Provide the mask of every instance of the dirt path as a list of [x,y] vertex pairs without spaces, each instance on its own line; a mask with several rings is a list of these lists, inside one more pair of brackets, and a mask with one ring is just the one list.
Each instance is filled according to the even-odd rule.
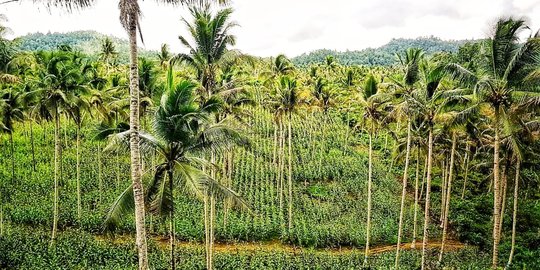
[[[216,253],[247,253],[260,251],[273,252],[285,252],[295,254],[308,251],[313,252],[328,253],[336,255],[343,255],[353,253],[363,253],[364,249],[360,247],[323,248],[311,248],[299,247],[282,243],[276,240],[277,241],[263,242],[250,242],[228,243],[214,243],[214,249]],[[376,246],[370,249],[370,254],[373,255],[388,252],[395,252],[397,245],[385,245],[381,246]],[[466,245],[460,242],[452,240],[447,240],[445,247],[445,251],[455,251],[466,247]],[[182,248],[204,248],[203,243],[193,242],[182,242],[180,241],[175,244]],[[153,238],[163,248],[169,248],[169,239],[166,237],[159,236]],[[440,240],[436,239],[428,243],[428,249],[439,249],[441,246]],[[401,244],[401,250],[413,250],[411,243]],[[420,243],[416,243],[416,249],[421,251],[422,245],[421,241]]]

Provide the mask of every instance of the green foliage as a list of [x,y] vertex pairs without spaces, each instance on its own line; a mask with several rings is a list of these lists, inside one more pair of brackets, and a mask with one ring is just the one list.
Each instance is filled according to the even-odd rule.
[[301,66],[308,66],[313,64],[324,63],[328,56],[332,56],[338,63],[345,65],[385,66],[389,66],[396,63],[395,54],[403,51],[409,48],[420,48],[430,55],[439,52],[457,52],[460,46],[467,41],[444,41],[435,37],[423,37],[414,39],[392,39],[389,43],[377,48],[370,48],[358,51],[353,51],[339,52],[331,50],[317,50],[309,53],[305,53],[291,59],[295,64]]

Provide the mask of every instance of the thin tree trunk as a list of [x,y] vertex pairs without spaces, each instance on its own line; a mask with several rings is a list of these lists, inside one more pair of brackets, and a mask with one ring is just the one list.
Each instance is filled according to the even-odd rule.
[[172,202],[171,209],[169,215],[169,223],[170,251],[171,269],[174,270],[176,269],[175,254],[175,235],[174,214],[174,201],[173,176],[173,172],[170,168],[168,171],[169,184],[169,188],[171,192],[171,198]]
[[76,178],[77,198],[77,212],[78,220],[80,223],[81,219],[82,207],[81,199],[81,195],[80,174],[80,126],[81,125],[77,124],[76,135]]
[[291,114],[289,111],[288,124],[288,193],[289,197],[288,204],[288,226],[289,232],[292,228],[293,220],[293,215],[292,211],[293,201],[292,186],[293,184],[292,177],[292,131],[291,125],[292,119]]
[[441,204],[440,215],[439,219],[441,228],[443,227],[443,223],[445,207],[446,192],[447,180],[447,163],[445,162],[446,156],[447,155],[443,155],[443,159],[441,162],[442,179],[441,192]]
[[33,132],[33,124],[31,119],[30,122],[30,136],[31,146],[32,156],[33,172],[37,171],[36,170],[36,165],[35,152],[35,148]]
[[427,157],[424,161],[424,166],[422,174],[422,181],[420,187],[420,191],[419,200],[421,200],[424,195],[423,196],[424,192],[425,184],[427,174],[427,170],[428,162]]
[[466,187],[468,175],[469,165],[470,146],[467,142],[466,148],[465,159],[465,170],[463,186],[461,196],[462,201],[464,198]]
[[366,240],[364,256],[364,263],[363,261],[364,266],[367,266],[369,253],[370,234],[371,224],[371,219],[372,197],[372,146],[373,128],[373,124],[372,122],[369,133],[369,137],[368,168],[368,188],[367,193],[368,197],[367,202],[367,211],[366,234]]
[[429,127],[428,142],[427,168],[426,181],[425,207],[424,212],[424,224],[423,235],[422,252],[421,265],[421,269],[424,270],[426,266],[426,261],[428,238],[429,214],[431,183],[432,162],[433,140],[433,132],[432,127]]
[[500,209],[499,232],[498,230],[499,238],[501,237],[501,236],[503,220],[504,220],[504,216],[506,204],[507,183],[507,169],[508,165],[504,165],[501,174],[502,183],[501,181],[501,191],[500,200],[501,204]]
[[98,142],[97,160],[98,170],[98,183],[99,197],[99,201],[101,205],[102,199],[103,184],[102,181],[102,166],[101,153],[101,149],[100,142]]
[[279,155],[280,156],[279,161],[279,198],[280,214],[282,226],[284,226],[284,217],[283,200],[284,194],[283,196],[284,182],[284,143],[285,145],[284,138],[284,129],[282,121],[282,119],[280,119],[280,147],[278,156]]
[[[209,268],[207,269],[213,269],[213,263],[214,241],[214,230],[215,208],[215,199],[213,191],[211,191],[209,200],[210,204],[209,223],[209,246],[210,244],[209,251]],[[215,166],[213,166],[211,170],[211,175],[212,179],[216,179],[216,171]],[[215,154],[212,150],[211,157],[211,164],[215,165],[216,161]]]
[[495,110],[495,119],[494,124],[495,128],[494,147],[493,177],[494,208],[493,211],[493,241],[492,264],[492,268],[496,270],[498,263],[498,258],[499,236],[498,231],[499,233],[500,205],[499,201],[500,187],[500,182],[499,163],[500,141],[499,118],[499,110],[498,106]]
[[516,229],[517,222],[518,200],[518,190],[519,186],[520,166],[520,162],[519,158],[516,162],[516,170],[514,186],[513,211],[512,231],[511,248],[508,263],[507,262],[506,268],[508,268],[512,263],[513,256],[515,251],[515,247]]
[[11,165],[12,175],[11,179],[12,183],[13,184],[15,180],[15,165],[14,148],[13,134],[12,130],[9,131],[9,135],[11,154]]
[[411,247],[414,248],[416,247],[417,227],[417,218],[419,199],[419,179],[420,165],[419,167],[420,161],[420,147],[417,147],[416,167],[415,184],[415,196],[414,208],[413,227],[413,235],[412,240]]
[[209,204],[208,200],[209,196],[209,191],[205,191],[207,192],[204,195],[204,217],[205,237],[206,265],[207,269],[211,269],[210,266],[210,240],[209,233],[210,235],[209,220]]
[[58,113],[58,108],[56,108],[55,115],[55,120],[54,137],[55,141],[54,164],[54,184],[53,207],[53,224],[51,240],[51,244],[53,243],[56,237],[58,218],[58,176],[60,164],[60,140],[60,122]]
[[450,208],[451,188],[453,177],[453,172],[456,147],[457,141],[457,137],[456,132],[453,132],[452,137],[452,145],[448,177],[447,182],[447,186],[445,204],[445,208],[443,222],[443,226],[442,239],[438,262],[441,263],[442,261],[444,249],[446,242],[447,231],[448,223],[448,216]]
[[405,204],[406,192],[408,176],[409,159],[410,155],[411,143],[411,122],[409,118],[407,129],[407,144],[405,161],[405,165],[403,174],[402,185],[402,189],[399,220],[398,231],[398,236],[396,249],[395,264],[395,268],[398,269],[399,267],[399,254],[400,250],[401,240],[403,225],[403,220]]
[[141,170],[139,138],[139,90],[137,46],[137,15],[131,14],[128,28],[128,32],[130,45],[130,146],[131,168],[131,174],[134,197],[135,211],[136,244],[138,251],[139,269],[144,270],[149,269],[147,250],[147,245],[145,223],[144,193],[141,176]]

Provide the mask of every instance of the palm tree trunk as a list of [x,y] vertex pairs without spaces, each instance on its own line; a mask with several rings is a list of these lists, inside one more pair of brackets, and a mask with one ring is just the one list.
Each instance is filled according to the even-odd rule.
[[442,179],[441,192],[441,203],[440,216],[439,220],[441,229],[443,227],[443,223],[445,207],[446,192],[447,180],[447,165],[445,161],[446,159],[446,155],[443,155],[443,159],[441,162]]
[[274,128],[273,139],[274,137],[273,159],[272,157],[272,160],[273,164],[276,168],[278,166],[277,163],[277,157],[278,139],[278,125],[276,124]]
[[447,231],[448,223],[448,215],[450,208],[451,189],[451,185],[453,178],[453,173],[455,153],[457,141],[457,137],[456,132],[453,132],[452,141],[452,145],[448,177],[447,182],[447,186],[445,204],[445,208],[443,222],[443,226],[442,239],[438,262],[441,263],[446,242]]
[[12,183],[13,184],[15,180],[15,165],[14,148],[13,134],[12,130],[9,131],[9,135],[11,154],[11,165],[12,175],[11,179]]
[[407,186],[408,174],[409,161],[411,145],[411,122],[409,118],[407,129],[407,143],[404,172],[403,171],[402,189],[399,220],[398,230],[398,234],[396,251],[395,262],[395,269],[399,269],[399,253],[400,249],[402,232],[403,224],[403,219],[405,204],[406,190]]
[[371,219],[372,197],[372,147],[373,127],[373,123],[371,123],[369,134],[369,148],[368,159],[369,157],[368,164],[368,188],[367,193],[368,197],[367,202],[367,211],[366,234],[366,240],[364,256],[364,263],[363,261],[364,266],[367,266],[368,259],[369,253],[370,231],[371,225]]
[[427,171],[428,161],[426,157],[424,160],[424,166],[422,174],[422,181],[420,187],[420,191],[419,200],[421,200],[424,195],[425,181],[426,181]]
[[293,219],[292,207],[293,203],[292,184],[293,186],[292,175],[292,130],[291,123],[292,121],[291,112],[289,112],[288,119],[288,193],[289,197],[288,204],[288,227],[289,231],[292,229]]
[[174,270],[176,269],[175,258],[175,235],[174,214],[174,199],[173,172],[170,168],[168,171],[169,184],[169,188],[171,192],[171,198],[172,202],[171,209],[169,215],[169,225],[170,249],[171,269]]
[[55,115],[55,120],[54,137],[55,141],[54,164],[54,184],[53,207],[53,224],[51,240],[51,245],[54,241],[56,236],[58,219],[58,176],[60,164],[60,135],[60,124],[58,108],[56,108]]
[[97,160],[98,170],[98,181],[99,199],[100,204],[102,201],[102,191],[103,187],[102,178],[102,166],[101,153],[101,149],[100,142],[98,142]]
[[415,198],[414,207],[413,228],[413,234],[411,246],[413,248],[415,248],[416,244],[417,230],[417,218],[419,199],[419,179],[420,165],[419,167],[420,161],[420,147],[417,147],[416,167],[415,184]]
[[504,218],[505,209],[506,203],[507,183],[507,169],[508,165],[504,165],[501,174],[501,192],[500,199],[501,205],[500,210],[499,231],[498,230],[499,238],[500,238],[502,230],[502,226]]
[[141,176],[141,170],[139,138],[139,91],[137,37],[137,19],[135,14],[130,14],[130,19],[128,28],[128,32],[130,45],[130,141],[131,175],[133,188],[135,208],[136,245],[138,250],[139,269],[144,270],[149,269],[147,250],[147,246],[145,222],[144,193]]
[[498,263],[499,234],[500,204],[499,200],[500,188],[500,172],[499,174],[500,162],[499,158],[500,152],[500,141],[499,118],[499,109],[498,106],[495,110],[494,129],[495,127],[494,148],[493,177],[494,206],[493,213],[493,241],[492,264],[492,268],[496,270]]
[[462,201],[464,198],[466,187],[468,175],[469,165],[470,146],[468,143],[466,146],[465,161],[464,159],[465,165],[465,170],[463,186],[461,196]]
[[432,162],[433,140],[433,128],[430,126],[429,128],[428,141],[427,169],[426,178],[426,186],[425,201],[424,218],[423,239],[422,248],[421,269],[424,270],[426,266],[426,258],[428,239],[429,214],[431,183]]
[[[210,204],[209,221],[209,267],[208,269],[213,269],[213,265],[214,237],[214,230],[215,208],[215,199],[213,191],[211,191],[209,200]],[[215,165],[216,162],[215,153],[213,150],[211,153],[211,164]],[[213,166],[211,170],[211,176],[214,180],[216,177],[216,171],[215,166]]]
[[77,124],[76,135],[76,178],[77,198],[77,212],[78,220],[80,223],[82,210],[81,198],[81,194],[80,175],[80,126],[81,125]]
[[210,259],[209,261],[210,255],[210,239],[209,234],[210,236],[209,219],[209,204],[208,200],[209,196],[209,192],[207,191],[206,191],[203,198],[204,202],[204,217],[205,237],[205,243],[206,263],[206,268],[210,270]]
[[278,152],[279,158],[279,168],[278,172],[279,176],[279,203],[280,211],[281,223],[284,227],[284,214],[283,203],[284,175],[284,143],[284,129],[282,119],[280,119],[280,141],[279,154]]
[[520,175],[520,161],[519,158],[516,162],[516,170],[514,186],[513,216],[512,227],[512,231],[511,248],[508,262],[506,266],[507,269],[512,263],[512,261],[515,249],[516,227],[517,222],[518,200],[519,177]]
[[33,172],[37,171],[36,170],[35,150],[34,138],[33,133],[33,124],[31,119],[30,121],[30,136],[31,146],[32,156]]

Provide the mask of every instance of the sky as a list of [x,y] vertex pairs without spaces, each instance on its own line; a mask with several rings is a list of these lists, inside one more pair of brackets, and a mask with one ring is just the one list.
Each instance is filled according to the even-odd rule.
[[[490,27],[498,17],[512,15],[526,17],[534,32],[540,28],[540,0],[343,0],[274,0],[270,1],[256,0],[234,0],[229,6],[235,10],[231,19],[240,25],[232,30],[238,39],[235,48],[245,53],[265,57],[283,53],[290,57],[322,48],[338,50],[357,50],[384,45],[393,38],[414,38],[424,36],[436,36],[446,40],[457,39],[472,39],[486,37],[490,32]],[[94,7],[72,13],[68,13],[59,9],[49,10],[43,6],[33,4],[31,0],[19,0],[19,2],[0,5],[0,14],[6,15],[8,21],[3,23],[12,29],[11,38],[31,33],[64,32],[83,30],[92,30],[122,38],[128,38],[119,22],[118,0],[98,0]],[[139,1],[143,12],[141,26],[145,43],[141,47],[156,50],[165,42],[176,52],[183,50],[177,36],[187,34],[181,18],[190,19],[189,12],[183,7],[170,7],[151,0]]]

